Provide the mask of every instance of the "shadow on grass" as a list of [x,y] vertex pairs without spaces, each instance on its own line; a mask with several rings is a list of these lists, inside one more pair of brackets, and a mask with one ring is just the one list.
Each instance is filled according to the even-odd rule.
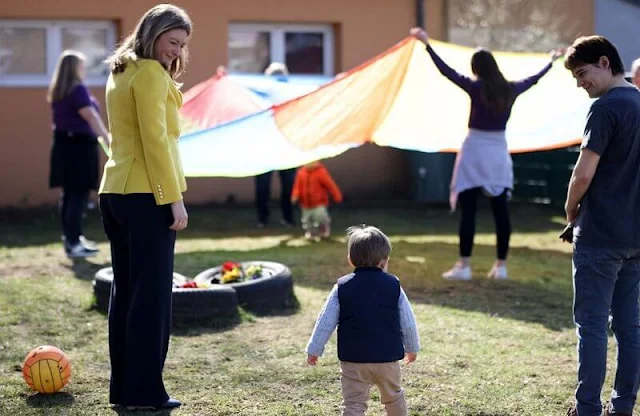
[[[238,306],[238,313],[234,315],[230,314],[226,316],[219,316],[204,318],[177,318],[173,317],[171,332],[173,336],[188,337],[199,336],[205,334],[212,334],[225,332],[231,330],[243,322],[254,322],[257,317],[282,316],[290,316],[294,315],[298,312],[300,305],[298,300],[294,295],[290,302],[288,307],[283,309],[267,309],[251,310]],[[94,302],[91,307],[91,310],[95,310],[106,318],[108,313]]]
[[252,309],[245,306],[238,306],[238,313],[236,316],[227,318],[213,318],[205,320],[193,321],[195,320],[175,322],[172,329],[172,335],[185,337],[198,336],[204,334],[219,333],[227,331],[232,329],[243,322],[254,322],[257,317],[291,316],[296,314],[299,310],[300,306],[298,299],[294,295],[289,301],[288,307],[280,309]]
[[94,278],[97,271],[103,268],[111,267],[111,263],[95,263],[91,262],[86,259],[82,258],[71,258],[72,264],[69,266],[64,266],[69,268],[74,274],[77,278],[81,280],[92,281]]
[[296,314],[299,309],[299,302],[295,299],[296,306],[290,308],[275,310],[277,309],[254,311],[250,311],[238,306],[238,316],[232,318],[218,319],[212,319],[205,321],[186,321],[175,323],[172,328],[172,335],[182,337],[196,337],[205,334],[212,334],[225,332],[234,328],[242,322],[253,322],[259,317],[291,316]]
[[[214,334],[229,331],[233,329],[247,319],[239,315],[234,317],[230,317],[190,320],[172,320],[171,335],[181,337],[196,337],[205,334]],[[95,304],[91,306],[91,310],[95,311],[102,315],[107,319],[109,314],[105,311],[100,309]]]
[[[228,314],[224,316],[189,318],[173,316],[172,321],[171,334],[175,336],[189,337],[194,336],[198,336],[204,334],[211,334],[225,332],[231,330],[247,319],[241,312],[237,314]],[[108,310],[99,307],[94,298],[94,302],[91,306],[91,310],[95,311],[108,319]]]
[[[254,209],[221,207],[209,208],[195,208],[190,211],[190,228],[178,236],[178,245],[182,239],[188,240],[181,247],[192,251],[176,253],[175,270],[190,277],[226,261],[268,260],[282,263],[290,267],[296,286],[320,289],[328,293],[337,278],[351,271],[346,262],[346,251],[341,230],[349,225],[366,222],[378,225],[391,236],[396,236],[389,270],[399,276],[412,301],[537,323],[554,330],[572,327],[571,312],[572,295],[569,254],[555,249],[516,247],[511,249],[509,261],[510,280],[504,281],[488,280],[485,276],[495,257],[494,245],[476,244],[474,251],[474,279],[469,282],[446,282],[439,276],[456,260],[457,244],[403,238],[414,236],[422,237],[443,236],[454,240],[458,218],[441,209],[433,210],[409,206],[383,209],[378,207],[367,209],[340,207],[334,210],[334,239],[316,244],[293,244],[301,241],[301,231],[277,227],[260,230],[253,228]],[[525,234],[520,241],[526,243],[526,232],[540,232],[559,229],[556,209],[513,204],[512,211],[515,227],[514,234]],[[43,218],[33,227],[21,223],[11,224],[8,238],[0,232],[0,245],[15,242],[18,246],[50,241],[60,242],[56,218]],[[79,279],[90,280],[98,269],[109,265],[75,260],[71,268]],[[479,214],[478,232],[493,232],[491,213],[486,209]],[[88,237],[103,235],[95,211],[85,223],[93,231]],[[39,233],[24,233],[37,228]],[[207,238],[202,242],[188,239]]]
[[[495,248],[491,245],[476,245],[474,249],[474,275],[470,282],[452,282],[444,280],[439,276],[456,260],[457,245],[437,242],[415,243],[402,241],[394,243],[389,272],[398,275],[412,302],[420,303],[485,314],[491,316],[541,324],[549,329],[557,331],[573,327],[572,316],[572,284],[569,254],[552,250],[521,248],[511,248],[509,267],[510,279],[503,281],[488,279],[486,275],[495,257]],[[204,269],[228,260],[243,261],[262,259],[283,263],[291,269],[295,286],[324,290],[327,295],[337,278],[352,271],[346,264],[344,242],[326,241],[321,243],[287,250],[280,247],[248,252],[244,251],[214,252],[202,251],[177,254],[176,265],[197,275],[199,266]],[[407,260],[411,258],[420,258],[419,262]]]
[[213,334],[225,332],[231,330],[243,322],[244,319],[240,314],[233,317],[226,317],[218,319],[214,318],[204,320],[174,321],[172,326],[171,333],[173,336],[186,337],[196,337],[205,334]]
[[[415,235],[438,235],[456,233],[459,213],[451,215],[446,208],[441,206],[427,206],[408,201],[395,202],[391,201],[369,207],[353,204],[347,204],[331,207],[334,231],[341,235],[343,230],[352,225],[364,223],[376,225],[390,234]],[[234,236],[254,237],[259,236],[279,235],[285,233],[302,234],[301,229],[288,229],[277,224],[273,224],[263,229],[256,229],[254,208],[246,205],[189,206],[189,228],[178,235],[178,239],[187,238],[226,238]],[[0,246],[13,247],[21,247],[60,243],[59,219],[54,208],[40,208],[20,210],[0,210],[0,226],[5,232],[0,233]],[[563,217],[562,211],[553,207],[514,203],[510,205],[514,232],[525,233],[536,233],[554,230],[560,232],[563,228],[556,217]],[[84,233],[90,239],[100,243],[107,243],[98,210],[91,210],[84,222]],[[487,198],[480,198],[478,232],[493,232],[492,218]]]
[[257,317],[284,316],[292,316],[298,313],[300,308],[300,304],[298,300],[295,295],[290,302],[290,306],[282,309],[263,309],[253,310],[247,307],[246,313]]
[[73,396],[69,393],[65,392],[58,392],[51,394],[41,394],[39,393],[31,395],[26,398],[26,404],[31,407],[44,409],[48,409],[58,407],[68,407],[74,404],[75,400]]
[[127,410],[127,408],[122,406],[115,406],[110,409],[116,413],[120,416],[131,415],[144,415],[165,416],[169,416],[173,410],[178,410],[176,409],[168,409],[146,410]]

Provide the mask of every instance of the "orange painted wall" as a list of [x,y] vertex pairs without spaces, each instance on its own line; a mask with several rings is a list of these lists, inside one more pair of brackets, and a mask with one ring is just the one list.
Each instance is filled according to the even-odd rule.
[[[291,0],[183,0],[175,3],[187,10],[193,19],[195,28],[190,48],[191,60],[183,80],[185,90],[212,75],[216,67],[227,62],[227,25],[232,22],[277,23],[313,23],[334,24],[336,28],[336,73],[355,66],[379,53],[404,37],[415,23],[415,0],[333,0],[313,1]],[[58,191],[48,189],[49,154],[51,143],[49,107],[45,101],[45,88],[14,88],[0,87],[0,202],[0,207],[51,204],[57,201]],[[404,153],[398,150],[367,145],[328,161],[327,165],[346,195],[354,199],[372,198],[377,199],[408,197],[410,188],[409,169]],[[158,2],[143,0],[112,0],[108,1],[62,0],[39,2],[37,8],[25,0],[2,0],[0,19],[106,19],[118,22],[121,37],[133,29],[140,15]],[[252,201],[254,189],[252,178],[237,179],[215,178],[189,178],[186,203],[203,203],[223,200],[232,193],[238,201]],[[446,30],[444,0],[425,0],[426,22],[432,36],[443,38]],[[104,90],[98,88],[91,90],[102,103]],[[273,196],[277,195],[278,181],[274,180]]]

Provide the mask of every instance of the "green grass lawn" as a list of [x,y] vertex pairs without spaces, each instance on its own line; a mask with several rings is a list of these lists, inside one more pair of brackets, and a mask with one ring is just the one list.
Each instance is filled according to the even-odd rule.
[[[201,328],[181,331],[173,335],[164,374],[168,392],[185,403],[173,415],[337,415],[341,399],[335,334],[316,368],[306,366],[304,349],[318,313],[336,278],[349,272],[342,230],[350,225],[366,223],[381,227],[394,242],[389,271],[399,276],[416,313],[423,348],[414,364],[403,367],[403,378],[411,415],[562,415],[571,403],[576,379],[575,333],[571,315],[570,247],[556,238],[563,226],[562,211],[514,204],[512,212],[514,227],[508,281],[495,281],[485,278],[495,256],[493,226],[490,213],[484,205],[479,217],[474,260],[474,279],[470,282],[445,282],[439,274],[452,265],[457,255],[457,217],[442,209],[407,206],[364,209],[344,206],[334,210],[334,239],[310,245],[301,239],[301,231],[275,226],[262,230],[255,229],[253,209],[220,207],[191,209],[189,229],[178,235],[175,271],[190,276],[226,261],[273,260],[291,267],[301,308],[294,313],[271,316],[244,315],[241,323],[227,329]],[[55,212],[39,210],[25,213],[4,213],[0,222],[0,415],[110,415],[117,412],[108,405],[109,370],[106,316],[92,309],[92,278],[96,270],[110,265],[109,250],[96,212],[90,212],[84,234],[100,243],[101,255],[87,260],[68,260],[63,253]],[[72,382],[60,393],[49,397],[31,393],[22,379],[20,368],[27,351],[41,344],[55,345],[67,352],[73,367]],[[373,388],[368,415],[384,414],[377,393]],[[615,358],[613,337],[610,343],[609,373],[603,399],[608,395]]]

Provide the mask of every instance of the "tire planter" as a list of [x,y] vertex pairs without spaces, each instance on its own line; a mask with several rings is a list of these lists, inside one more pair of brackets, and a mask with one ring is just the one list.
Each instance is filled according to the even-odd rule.
[[[188,281],[187,277],[174,272],[173,277],[172,308],[172,322],[178,326],[197,323],[207,324],[214,323],[225,323],[239,318],[238,309],[238,299],[234,289],[221,285],[213,285],[209,288],[180,288],[179,286]],[[109,301],[113,279],[113,271],[111,267],[98,270],[93,283],[97,309],[106,313],[109,306]]]
[[216,284],[221,275],[221,267],[210,268],[198,274],[193,280],[197,283],[205,283],[217,286],[229,287],[236,291],[239,305],[253,312],[266,313],[277,310],[288,309],[297,307],[298,303],[293,291],[293,282],[290,270],[284,265],[279,263],[266,261],[249,261],[240,263],[245,270],[252,265],[262,266],[263,277],[236,283]]

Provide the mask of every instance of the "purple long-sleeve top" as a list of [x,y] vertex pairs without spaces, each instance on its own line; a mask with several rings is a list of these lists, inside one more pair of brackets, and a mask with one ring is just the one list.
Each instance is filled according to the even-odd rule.
[[484,102],[483,98],[482,80],[473,79],[459,73],[445,63],[436,53],[430,45],[427,45],[427,50],[439,71],[451,81],[468,93],[471,99],[471,107],[468,126],[470,128],[487,131],[504,131],[508,120],[510,116],[513,104],[518,96],[537,83],[539,79],[551,69],[552,63],[550,62],[536,74],[527,78],[521,80],[508,82],[512,88],[512,98],[509,105],[505,111],[500,113],[495,113],[490,110]]

